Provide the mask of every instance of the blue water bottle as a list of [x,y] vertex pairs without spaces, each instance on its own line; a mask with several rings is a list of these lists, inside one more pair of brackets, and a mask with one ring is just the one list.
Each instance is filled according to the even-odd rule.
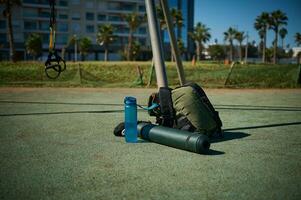
[[125,97],[124,101],[125,107],[125,138],[126,142],[131,143],[136,143],[137,141],[137,133],[138,135],[137,128],[137,107],[136,98],[132,97]]

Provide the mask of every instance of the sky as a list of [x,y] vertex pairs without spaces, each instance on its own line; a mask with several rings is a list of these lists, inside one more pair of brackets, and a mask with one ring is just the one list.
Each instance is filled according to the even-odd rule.
[[[296,46],[294,39],[295,32],[301,32],[301,0],[195,0],[195,23],[200,22],[206,24],[206,26],[210,28],[211,38],[210,43],[214,43],[214,39],[218,39],[218,43],[224,43],[223,34],[230,26],[242,31],[249,33],[249,41],[255,40],[257,45],[260,39],[257,32],[254,27],[255,18],[263,12],[271,12],[278,9],[287,14],[288,19],[288,23],[287,27],[288,33],[285,39],[285,45],[290,44],[290,48]],[[267,45],[270,46],[273,39],[274,39],[275,35],[273,31],[269,29],[267,37]]]

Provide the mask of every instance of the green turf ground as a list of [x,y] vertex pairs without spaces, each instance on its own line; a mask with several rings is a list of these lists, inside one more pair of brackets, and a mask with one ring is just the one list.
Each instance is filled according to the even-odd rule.
[[[122,138],[113,137],[112,131],[115,125],[123,119],[122,107],[123,97],[127,95],[135,95],[142,105],[152,90],[104,89],[62,89],[0,88],[0,199],[182,199],[280,199],[301,199],[301,90],[223,90],[215,89],[207,90],[209,97],[220,113],[224,123],[225,137],[222,141],[213,141],[210,155],[200,155],[152,143],[126,144]],[[145,112],[139,112],[139,118],[143,120],[150,119]]]

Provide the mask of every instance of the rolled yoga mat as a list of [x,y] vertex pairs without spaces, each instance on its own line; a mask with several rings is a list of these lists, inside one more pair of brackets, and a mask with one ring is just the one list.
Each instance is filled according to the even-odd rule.
[[206,135],[197,133],[198,132],[190,132],[177,129],[160,126],[149,123],[139,123],[137,127],[138,129],[138,135],[143,139],[160,144],[165,145],[176,148],[193,152],[201,154],[203,154],[207,153],[210,147],[210,144],[209,139]]

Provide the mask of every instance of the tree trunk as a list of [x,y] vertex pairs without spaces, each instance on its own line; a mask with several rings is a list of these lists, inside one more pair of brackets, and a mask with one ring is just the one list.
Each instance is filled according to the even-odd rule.
[[66,45],[65,47],[64,45],[61,51],[61,56],[64,61],[65,59]]
[[284,49],[284,38],[281,38],[282,42],[282,49]]
[[108,60],[108,50],[109,49],[105,48],[104,61],[107,62]]
[[263,47],[262,58],[262,62],[265,63],[265,58],[266,54],[265,56],[266,52],[266,41],[267,37],[266,39],[267,35],[266,30],[265,31],[263,41]]
[[239,46],[239,51],[240,63],[242,62],[242,43],[240,41]]
[[171,62],[174,62],[174,56],[172,50],[171,53]]
[[233,60],[233,44],[231,40],[230,42],[230,52],[229,59],[231,63]]
[[129,39],[128,43],[129,42],[128,46],[127,55],[127,60],[130,61],[132,60],[132,55],[130,54],[132,54],[131,50],[132,52],[132,48],[133,34],[133,30],[130,30],[129,36],[128,40]]
[[200,60],[201,53],[200,52],[201,48],[200,47],[200,42],[196,42],[196,53],[198,63]]
[[275,31],[275,38],[274,45],[273,60],[273,64],[276,64],[276,61],[277,57],[276,59],[277,51],[278,37],[278,27]]
[[82,61],[84,61],[84,56],[82,52],[80,52],[81,60]]
[[15,62],[15,52],[14,43],[13,32],[11,10],[10,1],[6,1],[6,15],[8,27],[7,31],[8,35],[8,39],[10,48],[9,54],[10,60],[11,61]]

